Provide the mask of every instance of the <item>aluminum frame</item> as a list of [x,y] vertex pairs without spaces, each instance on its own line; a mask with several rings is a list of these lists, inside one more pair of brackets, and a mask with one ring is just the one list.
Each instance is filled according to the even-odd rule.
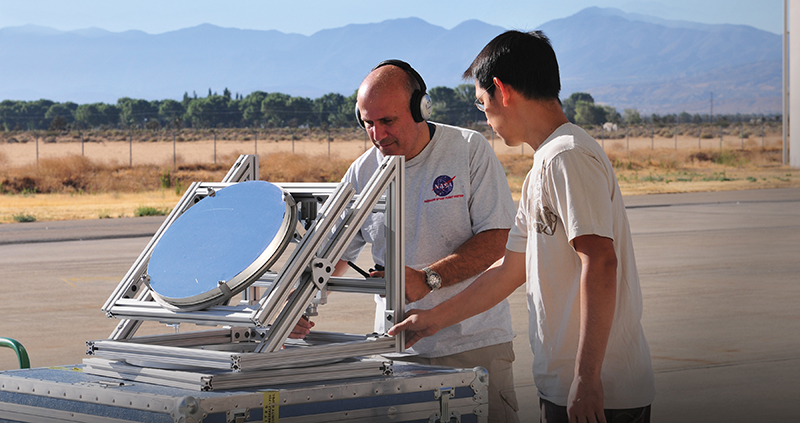
[[[198,371],[211,368],[216,371],[241,372],[325,364],[354,357],[403,352],[405,340],[402,333],[392,338],[385,334],[355,335],[338,334],[283,348],[293,327],[317,296],[324,298],[328,290],[384,294],[387,298],[387,320],[391,323],[403,319],[405,268],[404,264],[405,250],[403,240],[404,216],[404,157],[387,156],[359,196],[350,184],[276,183],[300,205],[299,221],[293,237],[298,244],[278,273],[262,271],[243,292],[241,301],[235,305],[219,305],[200,310],[171,310],[157,303],[142,278],[154,246],[169,227],[182,213],[209,193],[235,183],[258,178],[258,157],[243,154],[220,183],[197,182],[192,184],[143,251],[102,308],[109,318],[122,319],[107,340],[87,341],[87,355],[106,360],[125,360],[158,369],[170,369],[181,366]],[[387,249],[385,278],[360,279],[332,277],[333,268],[372,211],[386,211]],[[134,337],[142,322],[148,320],[177,325],[187,323],[224,327],[224,329],[144,337]],[[252,287],[264,287],[264,293],[256,299]],[[310,213],[319,203],[323,205],[316,214]]]

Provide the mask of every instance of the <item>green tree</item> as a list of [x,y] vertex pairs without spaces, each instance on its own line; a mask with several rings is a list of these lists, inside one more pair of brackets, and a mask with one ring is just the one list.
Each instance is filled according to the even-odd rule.
[[289,126],[296,126],[309,125],[313,123],[312,99],[304,97],[290,97],[287,103],[288,111],[290,117],[289,120],[297,122],[295,124]]
[[343,95],[336,93],[329,93],[313,100],[311,107],[313,115],[314,124],[320,125],[327,124],[336,127],[340,127],[344,125],[344,123],[339,115],[342,105],[345,103],[346,99]]
[[75,120],[84,126],[90,128],[95,128],[107,123],[106,116],[102,113],[101,108],[102,103],[92,103],[90,104],[83,104],[78,106],[75,112]]
[[172,125],[182,119],[186,111],[182,103],[175,100],[168,99],[161,102],[158,111],[158,116],[161,121],[169,125]]
[[454,89],[442,86],[438,86],[430,89],[428,92],[431,98],[433,105],[431,116],[431,120],[448,124],[455,124],[455,117],[453,112],[457,112],[458,108],[458,104],[456,91]]
[[258,127],[264,123],[264,115],[262,111],[262,102],[267,95],[268,94],[262,91],[254,91],[238,102],[238,106],[242,114],[243,125],[247,127]]
[[74,110],[77,109],[77,105],[74,103],[55,103],[48,108],[44,115],[45,119],[52,122],[56,116],[60,116],[64,121],[66,125],[70,125],[75,121]]
[[601,123],[610,122],[618,124],[622,122],[622,117],[615,107],[607,105],[602,106],[605,116],[605,120]]
[[101,103],[99,109],[105,118],[105,124],[112,126],[119,126],[121,119],[121,112],[120,108],[116,105],[112,104],[107,104]]
[[642,123],[642,119],[637,109],[633,108],[627,108],[623,110],[623,121],[628,125],[637,125]]
[[49,131],[60,132],[64,132],[67,128],[67,123],[66,119],[56,114],[52,120],[48,128]]
[[154,119],[158,117],[157,111],[151,103],[145,100],[137,99],[132,99],[124,96],[117,101],[118,108],[119,106],[121,123],[128,126],[135,125],[144,125],[145,120]]
[[44,99],[28,102],[17,101],[15,109],[17,116],[16,123],[13,129],[47,129],[52,120],[45,116],[50,107],[56,103],[52,101]]
[[576,124],[585,126],[594,125],[602,125],[606,120],[606,110],[602,107],[586,101],[578,101],[575,105],[575,111],[574,118]]
[[562,107],[567,118],[571,122],[576,123],[577,121],[576,115],[577,111],[576,109],[579,102],[587,103],[593,105],[595,101],[591,95],[587,93],[581,92],[577,92],[572,94],[566,99],[562,103]]
[[223,96],[213,95],[212,96],[195,100],[190,103],[186,113],[187,120],[190,121],[193,127],[200,127],[211,128],[240,125],[241,120],[241,113],[235,105],[231,107],[231,101]]
[[340,107],[339,112],[336,119],[342,122],[342,126],[354,126],[358,125],[355,116],[355,108],[357,101],[357,90],[355,90],[350,96],[346,97],[344,103]]
[[289,118],[288,107],[288,103],[291,97],[285,94],[279,93],[270,93],[262,100],[261,110],[268,125],[278,127],[283,126]]

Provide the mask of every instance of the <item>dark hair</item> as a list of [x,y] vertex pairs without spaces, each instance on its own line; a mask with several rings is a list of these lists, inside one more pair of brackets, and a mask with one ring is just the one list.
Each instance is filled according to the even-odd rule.
[[511,30],[497,36],[483,48],[463,75],[463,79],[476,79],[481,87],[488,87],[489,96],[494,96],[494,87],[492,81],[494,77],[518,91],[525,97],[538,100],[547,99],[558,99],[561,87],[557,59],[549,39],[542,31],[523,32]]

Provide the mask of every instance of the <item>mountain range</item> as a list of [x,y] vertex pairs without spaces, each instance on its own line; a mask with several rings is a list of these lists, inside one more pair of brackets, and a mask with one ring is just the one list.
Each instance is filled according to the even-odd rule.
[[[412,17],[369,24],[355,24],[320,31],[309,36],[271,31],[222,28],[208,24],[159,34],[149,34],[139,31],[111,32],[96,28],[72,31],[33,26],[0,28],[0,100],[33,100],[44,98],[56,101],[116,103],[117,98],[128,97],[151,100],[180,99],[184,94],[204,96],[211,90],[220,93],[225,89],[244,95],[257,90],[314,98],[332,92],[351,95],[372,66],[389,57],[409,61],[424,77],[428,87],[443,86],[453,87],[465,82],[459,77],[486,42],[507,29],[474,20],[466,21],[449,30]],[[782,55],[780,35],[741,25],[711,25],[680,21],[669,21],[608,8],[591,7],[565,18],[549,21],[537,28],[549,36],[559,59],[562,81],[562,99],[577,91],[590,93],[597,102],[623,109],[636,108],[642,113],[708,113],[713,104],[713,113],[779,113],[781,109]]]

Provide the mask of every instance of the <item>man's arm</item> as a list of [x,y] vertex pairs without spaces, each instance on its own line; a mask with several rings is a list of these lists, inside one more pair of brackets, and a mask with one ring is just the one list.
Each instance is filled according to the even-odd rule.
[[586,235],[573,239],[573,245],[582,263],[580,286],[580,331],[578,349],[575,365],[575,375],[570,389],[567,406],[570,422],[605,422],[604,411],[604,395],[601,380],[601,371],[615,310],[616,294],[616,276],[617,260],[612,239],[593,235]]
[[[442,287],[453,285],[481,273],[503,256],[508,235],[509,229],[494,229],[481,232],[472,236],[451,254],[436,262],[432,263],[429,267],[440,275],[442,279]],[[425,282],[425,274],[422,270],[418,270],[407,267],[405,288],[407,302],[417,301],[429,293],[430,289]]]
[[411,310],[406,313],[406,319],[391,328],[387,333],[392,336],[402,331],[406,332],[406,348],[410,347],[423,337],[430,336],[442,329],[481,313],[491,308],[507,297],[526,281],[525,254],[507,250],[502,263],[489,269],[457,295],[430,310]]

